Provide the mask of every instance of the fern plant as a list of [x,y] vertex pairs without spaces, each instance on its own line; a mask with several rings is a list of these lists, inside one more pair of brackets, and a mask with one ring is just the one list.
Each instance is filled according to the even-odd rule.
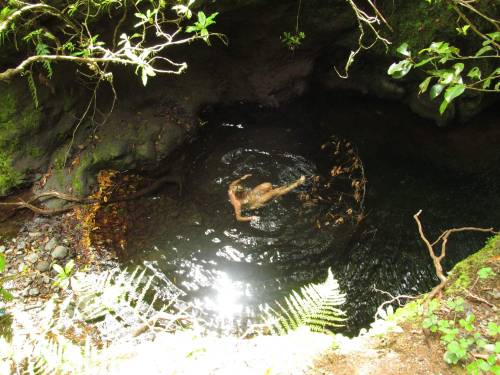
[[35,82],[33,76],[32,71],[29,71],[26,75],[29,89],[35,108],[38,109],[39,105],[38,94]]
[[[67,295],[63,299],[54,295],[36,315],[36,322],[29,319],[23,320],[23,328],[28,333],[22,348],[13,348],[12,352],[23,353],[17,361],[17,370],[31,375],[60,374],[86,374],[107,373],[108,361],[116,347],[131,345],[139,340],[148,340],[153,338],[156,331],[169,331],[181,325],[179,317],[188,315],[174,305],[180,292],[172,283],[164,284],[165,280],[156,275],[152,275],[145,269],[137,269],[132,273],[115,268],[103,273],[95,274],[76,273],[72,278],[71,286],[66,290]],[[166,298],[170,303],[164,304]]]
[[330,333],[332,328],[343,326],[342,322],[345,321],[345,312],[337,307],[345,303],[345,294],[340,293],[339,285],[329,268],[326,280],[322,283],[316,284],[312,283],[302,287],[299,292],[293,290],[289,296],[284,298],[284,302],[275,301],[275,308],[265,305],[263,309],[263,315],[272,332],[277,335],[283,335],[302,326],[306,326],[314,332]]

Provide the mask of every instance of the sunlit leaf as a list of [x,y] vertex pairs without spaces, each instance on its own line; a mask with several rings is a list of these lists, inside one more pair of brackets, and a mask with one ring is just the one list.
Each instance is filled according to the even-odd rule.
[[426,92],[429,84],[432,78],[433,77],[427,77],[425,80],[420,83],[419,88],[419,94]]
[[465,90],[465,85],[461,84],[457,84],[459,85],[454,85],[447,88],[444,95],[444,99],[449,102],[450,102],[462,94]]
[[53,266],[52,266],[55,271],[59,274],[63,274],[65,273],[64,270],[61,266],[57,264],[53,264]]
[[495,50],[489,45],[483,47],[476,52],[475,57],[477,57],[481,56],[490,51],[491,51]]
[[408,43],[404,42],[406,43],[401,44],[397,49],[397,52],[404,56],[409,57],[411,56],[411,52],[408,49]]
[[443,90],[445,86],[441,84],[436,84],[432,86],[430,90],[430,98],[433,99],[439,96]]
[[467,76],[472,79],[481,79],[481,71],[478,66],[474,67],[467,73]]
[[408,74],[408,73],[411,69],[413,65],[410,60],[403,60],[397,63],[394,63],[390,66],[388,70],[388,74],[397,79],[401,78]]

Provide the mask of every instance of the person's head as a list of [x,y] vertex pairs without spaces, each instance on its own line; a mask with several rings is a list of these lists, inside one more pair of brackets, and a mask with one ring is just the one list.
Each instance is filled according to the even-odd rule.
[[233,187],[233,191],[235,195],[238,199],[244,199],[248,193],[248,189],[247,189],[240,185],[237,185]]

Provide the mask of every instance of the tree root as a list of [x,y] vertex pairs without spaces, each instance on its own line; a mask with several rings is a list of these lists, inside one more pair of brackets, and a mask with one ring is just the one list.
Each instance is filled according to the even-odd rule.
[[[470,227],[454,228],[446,230],[432,243],[427,239],[423,231],[422,225],[419,219],[422,210],[419,210],[414,216],[415,221],[416,221],[420,237],[426,246],[429,254],[433,262],[436,274],[440,281],[440,283],[435,287],[432,290],[425,298],[424,308],[426,311],[429,301],[431,300],[436,296],[440,294],[446,285],[448,280],[443,271],[441,263],[446,254],[446,248],[449,236],[453,233],[468,231],[472,231],[488,233],[498,233],[492,228],[484,228]],[[439,255],[436,255],[433,247],[441,241],[441,250]]]
[[[29,200],[27,201],[20,199],[16,202],[0,202],[0,207],[14,207],[13,213],[20,209],[28,209],[37,214],[45,216],[49,216],[56,215],[70,211],[81,205],[95,204],[97,203],[104,205],[134,200],[152,193],[160,188],[167,183],[176,183],[179,187],[179,194],[182,194],[182,183],[177,179],[171,175],[167,175],[158,179],[150,185],[128,196],[109,199],[108,201],[104,201],[92,198],[81,198],[68,194],[56,191],[49,191],[38,194]],[[35,205],[36,202],[45,198],[54,198],[69,202],[73,202],[75,204],[59,209],[46,209]]]

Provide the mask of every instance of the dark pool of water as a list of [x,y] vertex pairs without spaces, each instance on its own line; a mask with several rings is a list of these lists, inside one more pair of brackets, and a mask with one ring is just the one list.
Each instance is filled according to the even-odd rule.
[[[231,330],[255,318],[257,305],[272,301],[307,283],[324,279],[330,266],[347,296],[348,332],[369,324],[377,306],[387,297],[374,291],[374,287],[393,293],[414,294],[429,290],[436,282],[428,256],[417,235],[413,214],[421,208],[424,212],[421,218],[433,237],[442,229],[463,225],[492,226],[500,222],[500,215],[490,207],[499,207],[498,182],[500,178],[498,171],[472,177],[434,163],[404,145],[410,136],[405,129],[418,126],[419,120],[403,110],[393,113],[391,104],[374,102],[361,109],[355,101],[340,98],[336,106],[326,105],[319,100],[298,102],[286,111],[267,110],[245,105],[214,110],[204,116],[208,122],[203,139],[191,145],[185,166],[186,184],[181,198],[173,187],[135,203],[130,212],[134,224],[128,238],[128,263],[149,265],[160,270],[187,294],[186,298],[201,306],[216,323]],[[361,155],[368,180],[366,202],[366,219],[358,226],[345,225],[318,228],[315,224],[325,207],[304,205],[298,199],[298,193],[311,190],[311,182],[255,212],[261,220],[251,223],[236,223],[227,196],[227,184],[244,174],[252,173],[248,187],[266,181],[279,185],[291,182],[303,174],[309,176],[328,173],[328,161],[319,154],[320,145],[332,131],[352,140]],[[486,237],[464,233],[451,241],[446,262],[447,267],[479,248]],[[405,115],[406,125],[397,128],[398,115]]]

